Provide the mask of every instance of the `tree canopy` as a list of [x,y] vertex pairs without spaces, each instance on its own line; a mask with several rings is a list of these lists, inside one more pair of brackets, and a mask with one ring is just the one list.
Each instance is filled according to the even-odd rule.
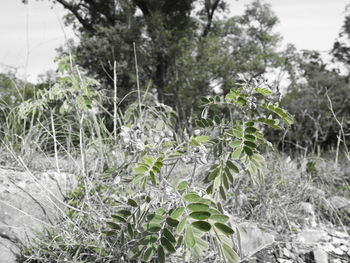
[[175,107],[182,115],[186,116],[197,107],[196,103],[198,94],[206,95],[215,92],[227,93],[235,84],[238,73],[246,74],[249,79],[263,75],[268,67],[276,67],[284,62],[277,48],[280,38],[273,30],[278,20],[268,4],[256,1],[249,5],[242,16],[227,17],[228,1],[220,0],[118,0],[54,0],[53,2],[61,5],[69,11],[65,18],[65,24],[73,26],[81,41],[74,46],[73,51],[77,58],[77,63],[85,68],[107,88],[112,86],[113,66],[115,60],[117,64],[118,84],[118,92],[121,97],[135,89],[135,56],[133,48],[135,42],[139,70],[139,79],[142,87],[149,86],[156,89],[159,101]]

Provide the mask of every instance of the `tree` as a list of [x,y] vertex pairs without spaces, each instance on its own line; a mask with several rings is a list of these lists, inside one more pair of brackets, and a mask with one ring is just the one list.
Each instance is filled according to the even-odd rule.
[[333,115],[330,109],[330,104],[327,96],[330,98],[334,112],[339,120],[343,123],[343,127],[346,132],[349,128],[349,124],[346,120],[350,112],[349,102],[350,98],[348,90],[349,84],[349,80],[348,76],[343,76],[336,70],[330,69],[330,65],[324,62],[318,52],[305,50],[297,56],[294,66],[294,71],[299,73],[294,75],[294,80],[290,86],[288,92],[282,100],[281,104],[295,117],[297,125],[294,125],[286,138],[288,142],[295,146],[300,146],[309,151],[314,151],[318,148],[328,148],[337,143],[340,128]]
[[225,94],[232,88],[236,80],[237,73],[247,73],[251,78],[263,75],[268,67],[274,67],[281,63],[280,53],[276,52],[279,36],[273,33],[273,28],[278,20],[271,10],[269,5],[256,1],[249,6],[242,17],[226,18],[218,15],[227,9],[225,0],[181,0],[177,1],[169,0],[94,0],[54,0],[53,2],[60,4],[70,12],[65,17],[66,24],[73,25],[80,38],[80,42],[75,46],[73,51],[76,55],[78,64],[89,70],[90,74],[104,83],[106,87],[111,86],[113,73],[113,62],[117,61],[118,85],[119,97],[123,97],[135,88],[135,62],[133,44],[135,42],[139,73],[139,79],[142,87],[147,86],[148,81],[157,91],[159,102],[174,106],[182,116],[188,116],[193,110],[197,108],[198,94],[206,95],[220,91]]
[[[344,23],[338,37],[334,43],[333,48],[331,52],[335,59],[336,60],[343,63],[348,66],[349,64],[350,66],[350,14],[349,14],[345,16]],[[349,5],[346,7],[346,11],[348,11]]]

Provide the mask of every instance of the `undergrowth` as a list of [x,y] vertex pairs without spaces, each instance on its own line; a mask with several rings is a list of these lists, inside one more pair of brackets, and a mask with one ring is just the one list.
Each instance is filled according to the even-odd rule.
[[[40,233],[22,253],[23,262],[240,262],[245,260],[239,239],[245,232],[233,214],[245,219],[263,218],[267,222],[293,231],[289,206],[296,202],[307,202],[315,197],[310,188],[316,180],[310,170],[299,176],[292,172],[295,168],[291,160],[290,175],[280,167],[267,150],[274,147],[264,136],[264,128],[269,127],[279,129],[293,124],[293,118],[279,106],[272,92],[261,82],[249,83],[243,80],[242,85],[225,96],[200,97],[203,109],[201,116],[196,119],[197,129],[179,134],[176,130],[177,114],[169,107],[158,102],[154,94],[139,91],[138,100],[122,112],[119,108],[124,99],[114,94],[114,114],[110,114],[103,105],[111,99],[93,88],[99,83],[85,75],[81,69],[69,66],[68,60],[63,60],[59,63],[62,76],[52,88],[39,92],[35,98],[24,102],[10,112],[6,120],[2,140],[8,152],[25,156],[28,163],[37,152],[54,155],[56,170],[61,171],[59,156],[65,155],[75,168],[79,184],[67,196],[65,213],[61,215],[56,224]],[[105,124],[107,118],[112,118],[114,126],[111,132]],[[322,207],[322,197],[314,203]],[[281,191],[290,194],[281,198]]]

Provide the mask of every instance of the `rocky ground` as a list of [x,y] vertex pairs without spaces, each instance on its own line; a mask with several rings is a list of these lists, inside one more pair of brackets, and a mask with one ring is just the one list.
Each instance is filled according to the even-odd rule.
[[63,201],[66,191],[74,185],[74,179],[72,175],[51,171],[38,173],[34,174],[30,172],[6,167],[0,167],[0,263],[9,263],[18,262],[16,259],[20,251],[29,240],[35,231],[39,231],[50,224],[55,217],[56,212],[64,209]]
[[[34,173],[7,167],[0,167],[0,263],[17,263],[20,250],[27,244],[34,233],[41,230],[46,226],[50,226],[50,222],[55,218],[56,213],[64,208],[64,196],[67,190],[73,187],[75,183],[73,175],[51,171]],[[240,251],[244,256],[244,263],[304,263],[343,263],[350,262],[350,238],[347,232],[347,226],[335,226],[330,223],[320,222],[316,220],[314,208],[310,203],[303,202],[298,205],[304,216],[298,223],[290,222],[291,228],[289,232],[282,234],[271,226],[264,226],[256,222],[239,222],[243,230],[241,237],[242,246]],[[350,202],[346,197],[334,196],[328,200],[333,207],[344,211],[350,214]]]

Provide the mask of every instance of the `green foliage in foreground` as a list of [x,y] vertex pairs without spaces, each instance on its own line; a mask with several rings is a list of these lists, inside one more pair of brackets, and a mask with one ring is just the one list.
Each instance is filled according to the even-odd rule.
[[[256,82],[252,85],[242,84],[238,89],[233,89],[224,97],[218,96],[201,98],[203,110],[201,117],[197,121],[199,128],[187,139],[170,132],[164,133],[171,126],[169,120],[164,120],[159,132],[161,139],[156,139],[156,127],[151,127],[148,123],[156,123],[163,114],[156,110],[159,106],[148,107],[144,104],[130,109],[136,114],[131,118],[124,117],[124,125],[114,146],[124,150],[124,162],[105,171],[101,178],[83,172],[79,185],[68,197],[69,205],[59,228],[50,230],[38,241],[37,246],[23,252],[29,262],[50,262],[54,260],[58,262],[121,262],[193,262],[199,260],[210,251],[216,250],[219,257],[226,262],[239,262],[241,257],[239,240],[234,237],[241,231],[230,218],[228,209],[225,204],[232,196],[237,177],[248,174],[253,182],[257,182],[262,169],[266,168],[266,161],[261,153],[267,147],[273,146],[264,137],[263,129],[267,126],[282,129],[281,122],[289,126],[293,123],[293,118],[273,100],[272,92],[261,83]],[[70,77],[59,81],[59,86],[44,94],[42,98],[55,94],[51,99],[56,99],[56,104],[49,100],[41,100],[44,106],[52,112],[60,101],[60,109],[65,105],[77,105],[72,109],[79,112],[79,123],[84,126],[84,110],[79,101],[79,96],[73,98],[79,102],[70,102],[73,96],[60,96],[60,94],[68,94],[74,86],[74,78]],[[194,167],[191,174],[174,176],[173,170],[178,163],[189,164]],[[194,175],[199,160],[208,164],[204,175]],[[24,108],[30,109],[39,101],[33,101]],[[113,140],[100,139],[99,143],[112,143]],[[220,112],[227,112],[228,119]],[[87,102],[85,93],[81,95]],[[100,161],[105,158],[99,155]],[[62,115],[66,112],[58,110]],[[87,88],[82,87],[81,93]],[[50,239],[47,245],[45,239]]]

